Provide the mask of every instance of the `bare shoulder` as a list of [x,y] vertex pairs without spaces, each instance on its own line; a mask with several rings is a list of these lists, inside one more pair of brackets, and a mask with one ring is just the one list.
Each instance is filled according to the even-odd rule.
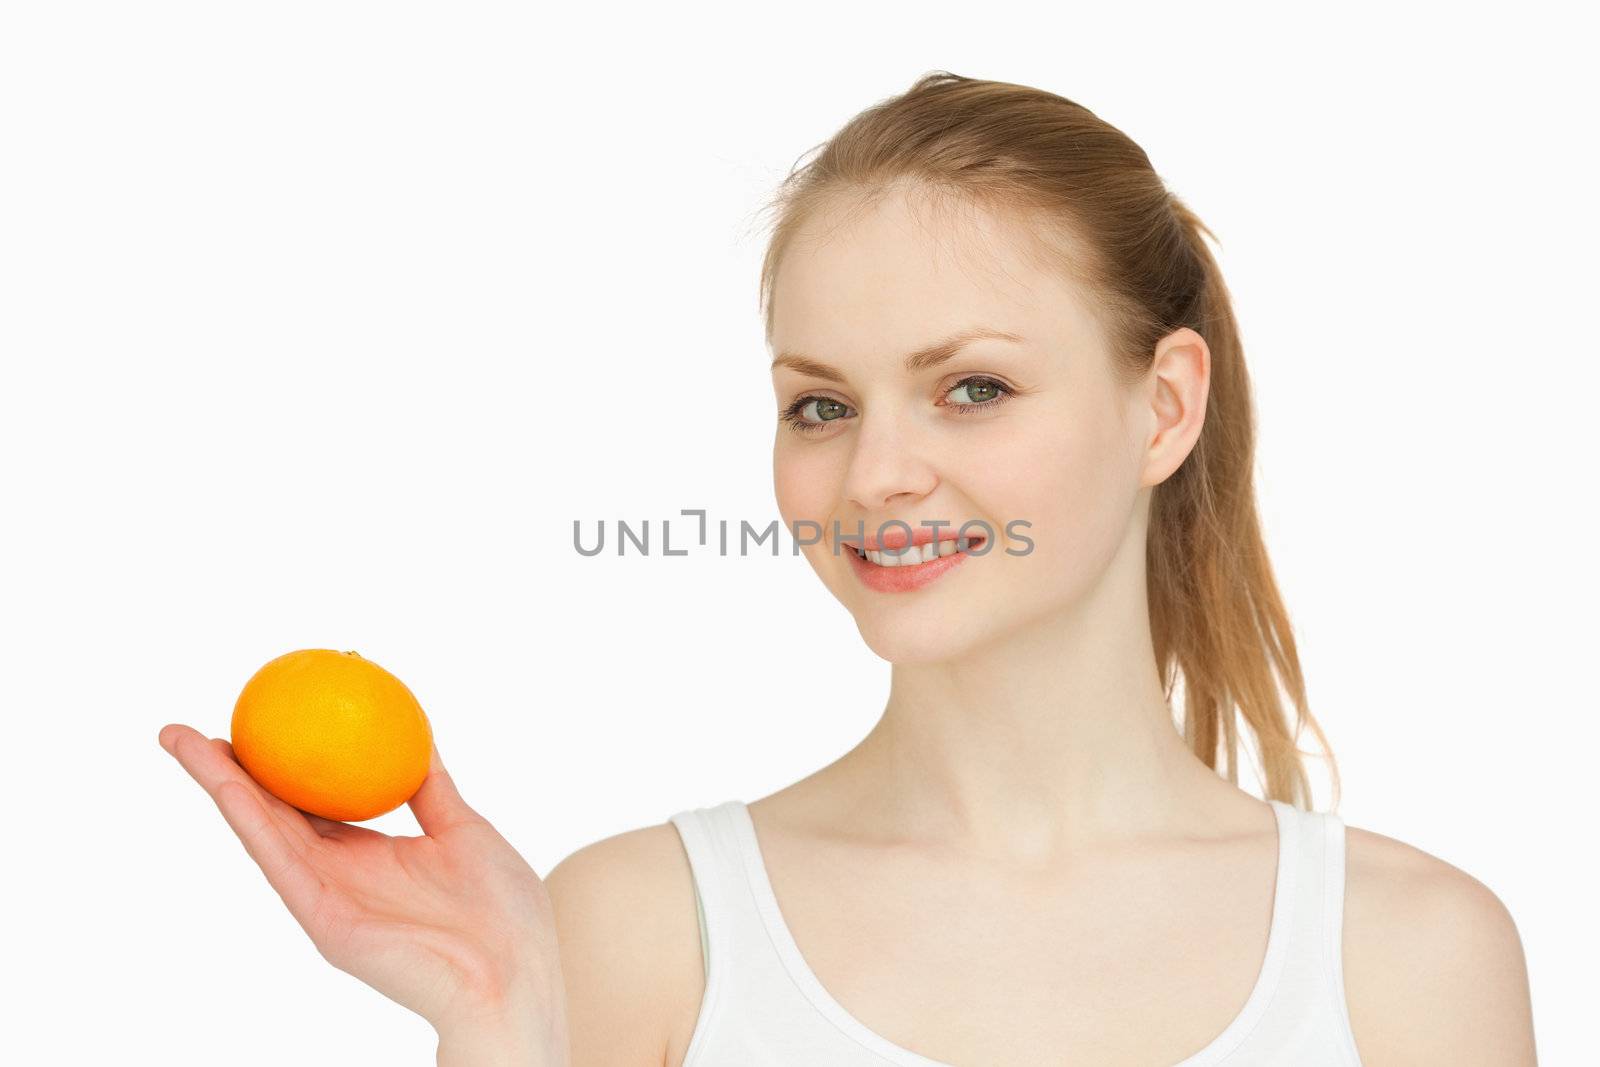
[[1460,869],[1407,843],[1371,831],[1346,827],[1347,873],[1343,946],[1346,999],[1364,1067],[1422,1063],[1508,1067],[1535,1064],[1529,985],[1521,938],[1506,906],[1487,886]]
[[581,847],[556,865],[544,878],[555,916],[572,1048],[571,1067],[677,1067],[703,992],[703,970],[691,870],[675,826],[666,822],[617,834]]

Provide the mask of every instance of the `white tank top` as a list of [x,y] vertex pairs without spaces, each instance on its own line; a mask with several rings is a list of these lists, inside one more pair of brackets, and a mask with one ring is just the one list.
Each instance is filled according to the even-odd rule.
[[[807,965],[781,913],[764,865],[752,820],[744,801],[730,800],[713,807],[687,810],[670,817],[682,839],[694,877],[707,984],[682,1067],[952,1067],[892,1042],[867,1027],[833,999]],[[1278,824],[1278,862],[1268,943],[1256,983],[1240,1011],[1216,1038],[1172,1067],[1360,1067],[1344,994],[1341,952],[1344,876],[1344,824],[1335,814],[1303,811],[1285,802],[1271,800]]]

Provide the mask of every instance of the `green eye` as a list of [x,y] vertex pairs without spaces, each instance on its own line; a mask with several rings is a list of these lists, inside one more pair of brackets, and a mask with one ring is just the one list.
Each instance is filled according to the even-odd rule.
[[992,402],[1003,388],[1000,384],[989,379],[977,377],[966,379],[951,390],[950,396],[962,391],[967,394],[967,399],[954,401],[958,404],[984,404]]
[[[808,395],[799,398],[780,414],[781,419],[797,432],[814,432],[823,428],[827,422],[836,421],[841,418],[850,410],[847,405],[832,398]],[[816,422],[805,416],[806,410],[816,408],[815,414]]]

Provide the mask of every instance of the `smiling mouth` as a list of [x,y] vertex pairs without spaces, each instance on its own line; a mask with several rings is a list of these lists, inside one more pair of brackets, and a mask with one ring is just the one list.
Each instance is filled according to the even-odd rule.
[[889,569],[917,567],[954,554],[967,551],[983,543],[985,538],[979,536],[958,539],[945,539],[903,549],[899,552],[863,550],[855,545],[847,543],[847,547],[860,559],[877,566]]

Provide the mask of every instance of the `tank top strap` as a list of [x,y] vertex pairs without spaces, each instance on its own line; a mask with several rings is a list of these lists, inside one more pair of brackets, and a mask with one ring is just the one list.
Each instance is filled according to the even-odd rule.
[[801,1062],[775,1053],[782,1045],[804,1050],[818,1023],[791,981],[756,897],[751,880],[747,812],[743,801],[737,799],[673,814],[669,820],[677,828],[691,867],[700,914],[705,986],[698,1018],[685,1058],[686,1067],[733,1062],[725,1055],[729,1048],[744,1050],[739,1057],[750,1063],[750,1049],[764,1047],[774,1056],[759,1063]]
[[1332,1003],[1330,1008],[1341,1049],[1350,1064],[1360,1064],[1360,1059],[1354,1037],[1345,988],[1342,952],[1346,885],[1346,826],[1341,817],[1332,811],[1321,813],[1324,865],[1323,876],[1322,939],[1324,968]]
[[745,887],[741,844],[732,817],[732,809],[743,804],[738,800],[729,800],[714,806],[689,809],[673,814],[669,820],[677,829],[691,868],[700,930],[704,968],[708,977],[727,969],[722,960],[732,948],[724,928],[736,922],[729,913],[741,908],[749,895]]
[[1280,1002],[1287,994],[1299,999],[1307,996],[1326,967],[1325,952],[1327,901],[1326,852],[1329,835],[1328,822],[1322,813],[1302,809],[1280,801],[1277,806],[1287,821],[1280,828],[1289,831],[1293,846],[1282,856],[1287,868],[1279,870],[1279,877],[1287,882],[1288,894],[1283,918],[1275,917],[1274,933],[1284,941],[1278,947],[1282,956],[1284,971],[1278,984]]
[[1338,1034],[1342,1043],[1348,1041],[1350,1062],[1359,1062],[1354,1053],[1343,983],[1341,943],[1344,893],[1344,822],[1334,813],[1305,810],[1283,803],[1277,805],[1291,827],[1296,846],[1284,857],[1293,867],[1284,873],[1289,881],[1289,899],[1281,949],[1282,972],[1274,985],[1272,1001],[1262,1021],[1265,1030],[1305,1027],[1308,1020],[1324,1020],[1324,1033]]

